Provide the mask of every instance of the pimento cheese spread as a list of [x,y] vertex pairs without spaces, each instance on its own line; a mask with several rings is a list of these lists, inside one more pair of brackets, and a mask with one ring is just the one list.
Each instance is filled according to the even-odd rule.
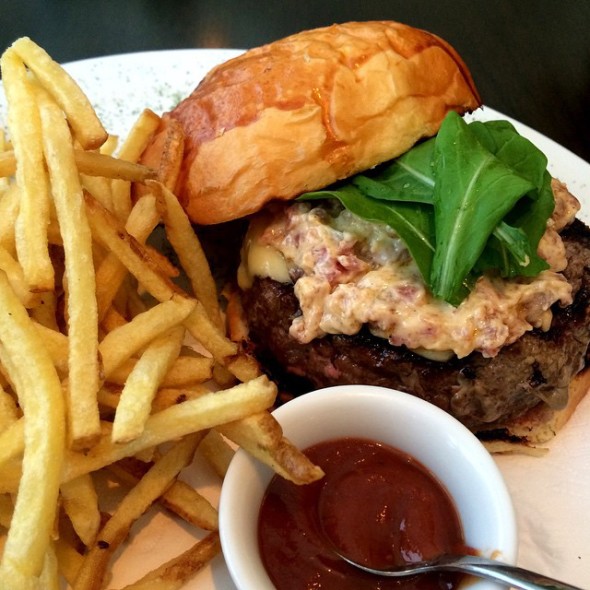
[[335,203],[319,206],[297,201],[269,220],[253,224],[248,238],[241,273],[242,286],[247,286],[248,275],[256,274],[294,283],[294,291],[299,301],[302,314],[293,320],[290,331],[292,337],[303,344],[327,334],[355,334],[366,324],[374,335],[388,339],[393,346],[403,345],[426,356],[449,355],[464,357],[476,350],[486,357],[494,357],[502,347],[512,343],[532,328],[549,329],[552,317],[551,306],[558,301],[562,306],[571,303],[571,286],[560,272],[566,265],[564,246],[556,230],[570,222],[577,209],[569,193],[554,185],[556,200],[568,201],[558,203],[538,251],[551,264],[549,269],[532,278],[503,279],[485,276],[479,278],[470,294],[456,307],[431,295],[406,247],[394,230],[385,225],[365,221]]

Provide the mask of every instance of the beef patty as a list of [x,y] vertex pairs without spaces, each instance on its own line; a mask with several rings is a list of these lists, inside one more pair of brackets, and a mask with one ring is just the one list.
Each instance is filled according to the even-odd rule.
[[590,333],[590,230],[581,222],[577,220],[561,232],[566,247],[568,266],[564,274],[573,286],[574,302],[566,307],[554,306],[552,326],[549,331],[534,330],[525,334],[515,343],[502,349],[495,358],[485,358],[477,351],[462,359],[454,358],[446,362],[433,361],[413,353],[404,347],[395,347],[365,330],[353,336],[328,335],[303,345],[289,337],[289,328],[293,318],[301,312],[292,286],[267,279],[256,279],[251,289],[243,292],[243,303],[250,329],[250,337],[256,355],[282,388],[296,395],[315,388],[344,384],[363,384],[383,386],[405,391],[431,402],[453,415],[473,431],[498,428],[543,402],[556,409],[566,404],[570,380],[585,365]]

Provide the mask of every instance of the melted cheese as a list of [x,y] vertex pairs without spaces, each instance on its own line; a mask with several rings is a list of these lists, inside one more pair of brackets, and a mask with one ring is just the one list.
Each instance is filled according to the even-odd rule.
[[279,250],[269,244],[260,243],[260,235],[264,229],[262,222],[262,218],[258,218],[258,220],[253,222],[250,227],[243,244],[241,255],[242,261],[238,269],[238,283],[241,289],[245,289],[250,288],[254,277],[271,278],[279,282],[291,282],[289,271],[286,260]]
[[534,328],[549,329],[552,315],[550,308],[556,301],[565,306],[571,302],[571,287],[561,273],[564,260],[562,241],[554,231],[543,243],[543,254],[558,267],[542,272],[538,277],[508,280],[481,276],[468,297],[457,308],[431,296],[403,242],[390,227],[365,221],[334,204],[329,209],[296,202],[274,218],[257,221],[247,238],[241,271],[242,287],[248,287],[252,276],[269,277],[282,282],[293,281],[302,314],[293,320],[290,331],[292,337],[303,344],[326,334],[355,334],[366,324],[374,335],[388,339],[395,346],[403,345],[433,359],[447,359],[451,353],[461,358],[476,350],[487,357],[494,357],[502,347],[515,341],[526,332]]

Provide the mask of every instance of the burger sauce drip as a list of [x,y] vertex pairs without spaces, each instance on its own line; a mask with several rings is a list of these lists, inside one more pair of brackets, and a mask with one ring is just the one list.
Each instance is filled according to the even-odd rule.
[[467,552],[456,510],[447,492],[423,466],[406,454],[374,441],[346,438],[321,443],[308,449],[306,453],[311,460],[323,468],[326,474],[323,479],[310,485],[298,486],[275,475],[265,494],[259,516],[259,546],[263,562],[272,581],[278,590],[354,590],[395,588],[401,590],[449,590],[457,586],[461,576],[454,574],[431,574],[402,579],[382,578],[365,573],[346,563],[334,553],[334,546],[353,559],[370,566],[400,565],[434,557],[444,552]]

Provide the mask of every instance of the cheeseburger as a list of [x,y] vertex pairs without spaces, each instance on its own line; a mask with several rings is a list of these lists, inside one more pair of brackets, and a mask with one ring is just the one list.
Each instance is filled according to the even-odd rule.
[[[397,388],[427,400],[449,412],[481,437],[534,444],[549,440],[567,419],[590,384],[586,363],[590,333],[588,318],[590,233],[576,217],[580,205],[563,184],[548,175],[545,156],[507,122],[467,122],[463,116],[482,106],[469,70],[455,50],[438,36],[394,22],[353,22],[300,33],[247,52],[211,70],[190,96],[163,117],[163,124],[143,160],[159,167],[196,225],[220,224],[247,217],[249,222],[237,276],[250,347],[261,362],[275,376],[296,378],[296,391],[338,384],[363,383]],[[172,146],[183,149],[182,164],[175,170],[163,165]]]

